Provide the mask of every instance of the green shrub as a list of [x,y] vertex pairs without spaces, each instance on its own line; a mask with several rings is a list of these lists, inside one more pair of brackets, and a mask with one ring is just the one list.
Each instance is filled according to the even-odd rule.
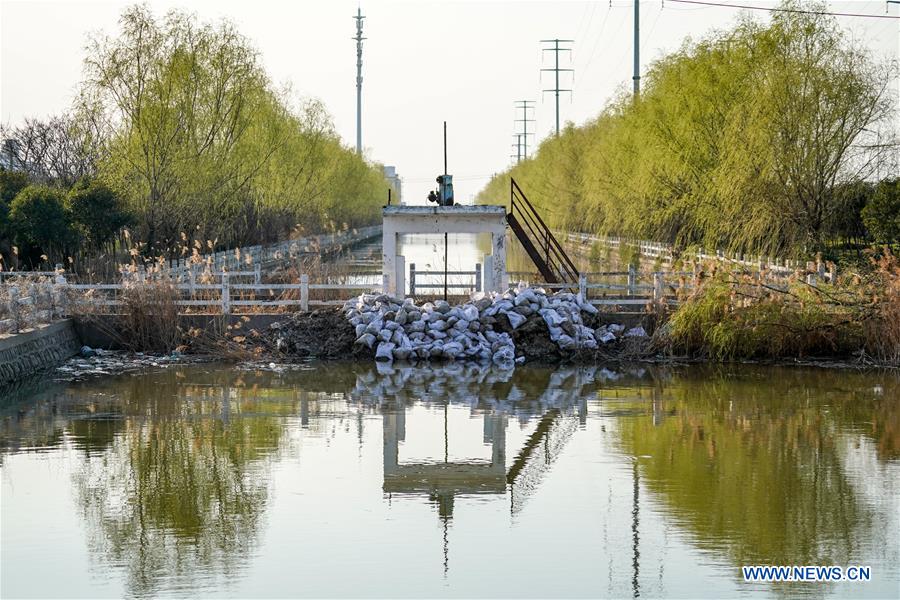
[[900,243],[900,179],[882,180],[876,188],[872,198],[862,211],[863,224],[876,242],[891,245]]
[[4,169],[0,169],[0,204],[10,204],[15,197],[20,191],[30,184],[27,174],[21,172],[8,170]]
[[42,186],[33,185],[25,188],[11,202],[9,218],[14,241],[29,253],[33,259],[41,254],[45,255],[51,260],[63,260],[68,250],[79,241],[78,233],[72,222],[71,216],[65,207],[65,197],[62,191]]
[[91,247],[98,250],[105,244],[111,240],[120,229],[130,224],[132,220],[121,198],[105,185],[95,182],[82,181],[71,189],[66,201],[68,210],[75,223],[81,228],[83,236]]

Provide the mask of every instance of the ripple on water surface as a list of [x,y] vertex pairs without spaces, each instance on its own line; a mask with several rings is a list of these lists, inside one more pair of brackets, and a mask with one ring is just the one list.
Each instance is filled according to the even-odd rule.
[[[259,371],[201,364],[24,391],[0,404],[2,597],[301,596],[657,597],[810,596],[897,597],[900,590],[898,505],[900,495],[900,382],[888,375],[772,368],[676,369],[594,367],[502,370],[472,365],[405,367],[311,363],[300,368]],[[872,582],[780,585],[742,582],[740,566],[753,565],[871,565]]]

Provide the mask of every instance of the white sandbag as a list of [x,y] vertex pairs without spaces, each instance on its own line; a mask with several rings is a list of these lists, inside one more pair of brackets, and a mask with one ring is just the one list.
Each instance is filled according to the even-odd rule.
[[479,319],[479,312],[477,307],[471,304],[468,304],[462,308],[461,313],[461,317],[470,322]]
[[592,315],[596,315],[598,313],[598,309],[589,301],[585,300],[580,305],[581,312],[582,311]]
[[637,326],[628,330],[624,333],[624,337],[647,337],[647,333],[641,326]]
[[492,361],[496,363],[511,362],[515,361],[515,354],[512,348],[508,346],[503,346],[493,354]]
[[369,333],[364,333],[356,339],[355,344],[359,345],[363,345],[371,349],[375,345],[376,338],[373,334]]
[[506,314],[509,320],[510,324],[513,329],[516,329],[520,326],[526,321],[526,317],[514,312],[507,312]]
[[601,334],[599,329],[597,334],[595,334],[595,338],[600,342],[605,344],[614,341],[616,338],[615,334],[610,331],[604,331],[603,330]]
[[399,360],[405,360],[409,358],[413,351],[412,347],[399,347],[393,349],[393,355],[394,359]]
[[378,345],[376,352],[376,361],[380,361],[393,362],[393,351],[395,347],[394,343],[388,342],[383,342]]
[[369,322],[366,328],[366,332],[377,335],[383,328],[385,323],[380,319],[374,319],[370,322]]
[[524,304],[532,303],[537,301],[534,291],[529,288],[522,291],[516,295],[514,302],[514,306],[520,306]]
[[446,321],[440,320],[429,323],[429,329],[433,331],[445,331],[449,326]]
[[443,354],[449,359],[454,359],[464,351],[462,347],[458,342],[453,341],[446,343],[443,347]]
[[548,326],[549,327],[558,327],[562,325],[566,320],[555,311],[557,310],[549,309],[542,309],[538,312],[544,319]]

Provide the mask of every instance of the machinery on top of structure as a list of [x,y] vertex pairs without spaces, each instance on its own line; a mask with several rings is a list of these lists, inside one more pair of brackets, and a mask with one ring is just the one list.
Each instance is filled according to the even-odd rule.
[[445,173],[435,178],[438,185],[438,191],[430,190],[428,197],[428,201],[436,203],[440,206],[453,206],[454,202],[452,176]]
[[444,120],[443,127],[443,139],[444,165],[443,174],[438,176],[435,181],[438,183],[438,191],[431,190],[427,197],[429,201],[437,204],[442,207],[454,206],[454,199],[452,179],[452,175],[447,174],[447,124]]

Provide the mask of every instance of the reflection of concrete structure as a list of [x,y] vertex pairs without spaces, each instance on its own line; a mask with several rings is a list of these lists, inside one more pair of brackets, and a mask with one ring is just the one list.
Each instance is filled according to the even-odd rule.
[[517,512],[550,468],[578,427],[578,415],[567,415],[556,409],[551,409],[540,419],[535,430],[519,451],[507,471],[506,434],[508,415],[494,412],[484,414],[484,444],[490,443],[492,448],[490,463],[475,460],[450,462],[446,456],[449,440],[445,438],[445,460],[441,462],[399,463],[399,445],[406,437],[406,408],[402,404],[399,409],[385,411],[383,415],[384,473],[383,491],[390,494],[426,494],[439,505],[439,516],[451,519],[454,497],[458,495],[501,494],[510,493],[512,512]]
[[383,209],[383,275],[387,281],[387,290],[393,294],[402,294],[405,289],[405,259],[397,254],[397,237],[402,234],[423,233],[436,234],[459,233],[487,233],[491,235],[492,254],[485,256],[483,262],[483,290],[488,291],[503,291],[508,288],[505,241],[506,229],[506,209],[501,206],[462,206],[440,207],[416,206],[388,206]]
[[427,494],[438,503],[440,517],[452,518],[453,500],[457,494],[504,494],[506,490],[507,475],[506,470],[506,429],[507,419],[506,415],[484,414],[484,441],[492,446],[491,463],[479,461],[449,462],[431,462],[399,464],[399,442],[405,440],[405,408],[395,411],[385,412],[383,416],[384,430],[384,491],[388,493],[416,493]]

